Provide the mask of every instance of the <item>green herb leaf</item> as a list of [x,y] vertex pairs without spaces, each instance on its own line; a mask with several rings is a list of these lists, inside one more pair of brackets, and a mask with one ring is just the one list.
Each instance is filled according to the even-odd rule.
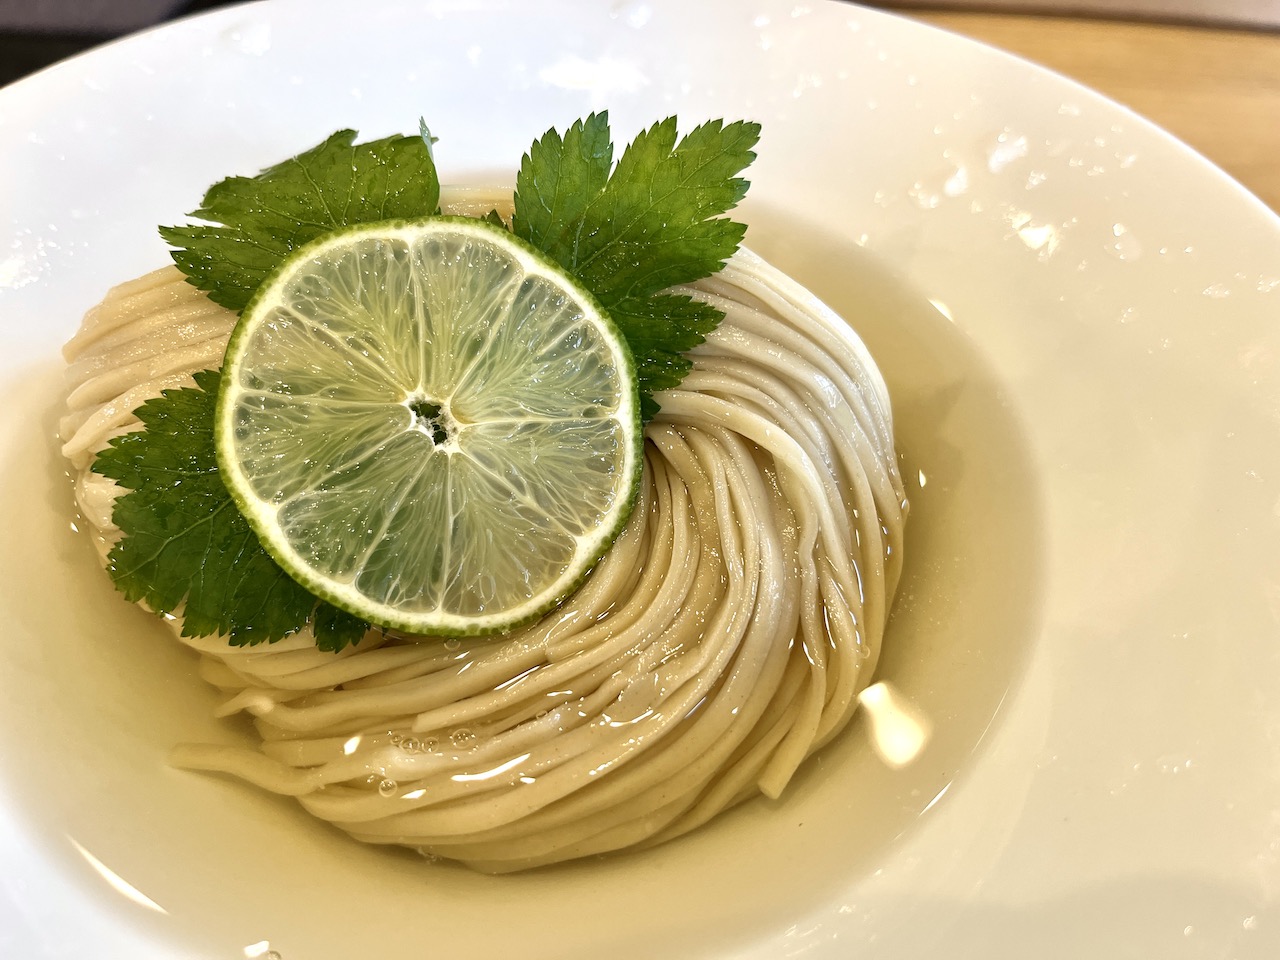
[[217,469],[213,428],[219,374],[214,370],[195,374],[197,387],[167,391],[145,403],[136,411],[145,428],[117,437],[96,459],[91,469],[128,489],[116,502],[112,516],[124,535],[111,551],[107,567],[116,585],[130,601],[141,601],[159,614],[182,611],[184,636],[227,635],[234,646],[273,642],[302,628],[311,619],[319,648],[336,651],[359,640],[370,626],[318,600],[294,581],[266,554],[221,481]]
[[423,124],[422,136],[394,136],[356,146],[354,130],[340,130],[311,150],[269,168],[253,178],[231,177],[209,188],[201,207],[190,215],[208,224],[160,228],[161,237],[176,248],[172,255],[178,267],[216,302],[239,312],[246,305],[255,290],[295,248],[335,228],[345,225],[432,215],[438,208],[440,183],[430,151],[431,139]]
[[659,411],[659,405],[651,393],[678,385],[693,363],[684,353],[699,343],[725,318],[723,312],[709,304],[681,294],[659,294],[648,297],[633,297],[620,300],[610,308],[610,315],[627,340],[636,363],[637,379],[641,385],[640,407],[642,420],[649,421]]
[[660,293],[673,285],[692,282],[717,272],[740,245],[746,226],[721,216],[743,199],[749,183],[737,176],[753,159],[761,128],[755,123],[712,121],[699,126],[678,141],[675,117],[661,121],[636,137],[611,172],[612,150],[607,114],[601,113],[573,125],[563,137],[549,130],[524,157],[517,179],[513,230],[573,273],[602,302],[626,337],[636,359],[643,414],[648,419],[657,409],[652,393],[677,385],[692,364],[685,354],[700,343],[723,317],[719,311],[681,295]]
[[588,204],[605,189],[612,165],[613,147],[606,113],[594,114],[571,125],[563,137],[553,128],[533,144],[522,160],[516,183],[513,223],[515,233],[569,269],[575,267],[577,247],[585,223]]
[[[675,117],[666,119],[640,134],[615,164],[607,113],[576,122],[562,136],[553,129],[532,145],[518,172],[512,230],[577,276],[618,322],[635,356],[645,419],[658,410],[652,393],[677,385],[692,363],[686,355],[724,318],[718,309],[667,289],[714,274],[739,246],[746,227],[722,216],[744,197],[748,184],[737,175],[753,160],[759,125],[710,121],[678,140]],[[124,535],[109,557],[111,574],[126,596],[164,614],[182,610],[185,635],[226,634],[236,646],[276,640],[311,623],[319,647],[336,651],[361,639],[369,625],[311,596],[267,556],[218,477],[213,429],[218,373],[197,373],[197,389],[167,391],[138,410],[144,429],[116,438],[92,467],[128,490],[116,502],[114,518]],[[314,148],[250,177],[232,177],[211,187],[193,216],[204,224],[160,228],[180,269],[216,302],[239,312],[261,284],[295,248],[339,226],[438,213],[439,183],[431,148],[435,140],[423,121],[416,137],[391,137],[357,146],[353,130],[339,131]],[[502,223],[495,210],[486,219]]]

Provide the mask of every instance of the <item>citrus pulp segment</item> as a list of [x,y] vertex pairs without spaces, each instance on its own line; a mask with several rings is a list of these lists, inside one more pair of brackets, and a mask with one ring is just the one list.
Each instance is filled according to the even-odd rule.
[[228,346],[218,404],[216,435],[220,471],[237,504],[270,554],[312,593],[371,622],[420,635],[496,633],[540,616],[571,592],[607,548],[627,518],[639,478],[642,439],[634,371],[627,344],[597,302],[568,275],[504,229],[471,218],[437,217],[356,227],[326,236],[294,252],[248,304]]

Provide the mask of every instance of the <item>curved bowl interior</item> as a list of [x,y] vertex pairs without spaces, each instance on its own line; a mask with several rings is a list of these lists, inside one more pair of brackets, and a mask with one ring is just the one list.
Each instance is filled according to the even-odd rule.
[[[269,944],[285,960],[428,953],[728,957],[901,957],[1116,956],[1129,941],[1160,957],[1273,956],[1279,940],[1276,797],[1280,782],[1280,659],[1274,643],[1280,561],[1276,290],[1280,288],[1280,225],[1269,211],[1199,157],[1134,116],[1058,77],[967,41],[847,4],[555,0],[544,4],[279,0],[224,10],[115,43],[0,91],[0,181],[20,185],[7,202],[11,241],[0,252],[1,389],[10,411],[0,424],[6,630],[0,688],[0,863],[0,946],[16,955],[240,957]],[[765,126],[745,214],[751,246],[825,298],[863,334],[889,380],[913,503],[907,573],[881,669],[934,720],[935,738],[916,764],[892,773],[874,758],[860,723],[810,763],[780,803],[751,802],[695,835],[647,852],[499,879],[351,843],[281,799],[165,767],[166,750],[179,739],[235,741],[244,731],[210,718],[215,699],[162,628],[118,599],[72,525],[70,498],[53,437],[61,393],[60,345],[108,286],[166,262],[154,225],[177,221],[219,177],[259,169],[350,125],[369,138],[430,123],[445,181],[511,183],[521,152],[544,130],[606,107],[620,138],[664,116],[757,118]]]

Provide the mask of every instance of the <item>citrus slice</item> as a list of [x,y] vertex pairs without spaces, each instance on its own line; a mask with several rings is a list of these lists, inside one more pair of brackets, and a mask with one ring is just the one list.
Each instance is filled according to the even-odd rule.
[[542,615],[571,593],[612,542],[628,517],[639,479],[642,438],[634,364],[623,337],[593,297],[555,265],[503,228],[470,218],[436,217],[423,220],[362,225],[328,235],[294,252],[248,303],[228,345],[217,409],[216,440],[219,467],[230,492],[269,554],[311,593],[370,622],[415,634],[453,636],[501,632]]

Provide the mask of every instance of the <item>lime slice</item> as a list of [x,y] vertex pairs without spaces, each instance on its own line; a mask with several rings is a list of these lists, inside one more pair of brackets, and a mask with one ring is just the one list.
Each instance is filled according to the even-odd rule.
[[226,485],[265,548],[286,571],[315,595],[373,623],[417,634],[454,636],[501,632],[542,615],[571,593],[611,543],[628,517],[639,478],[642,438],[633,362],[623,337],[592,296],[555,265],[507,231],[474,218],[436,217],[418,221],[362,225],[326,236],[294,252],[247,305],[228,345],[215,427],[218,460]]

